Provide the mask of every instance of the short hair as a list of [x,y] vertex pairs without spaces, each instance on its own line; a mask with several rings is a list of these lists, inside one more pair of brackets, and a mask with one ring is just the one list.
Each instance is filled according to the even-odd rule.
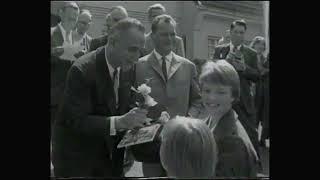
[[72,1],[64,1],[62,6],[61,9],[64,13],[65,9],[69,7],[70,8],[72,8],[76,10],[80,11],[79,8],[78,4],[76,2]]
[[136,28],[144,34],[145,32],[145,28],[142,23],[138,20],[137,19],[128,17],[128,18],[123,19],[121,20],[111,27],[108,37],[108,41],[110,41],[110,37],[112,39],[117,39],[119,37],[119,33],[125,31],[129,30],[131,28]]
[[161,162],[163,166],[167,172],[169,176],[173,176],[177,178],[197,178],[214,177],[215,173],[215,169],[217,162],[217,155],[218,151],[217,147],[216,142],[212,133],[209,128],[202,120],[186,117],[176,116],[175,118],[169,121],[165,124],[161,133],[162,141],[160,149],[160,156]]
[[164,11],[165,13],[166,11],[165,7],[161,4],[159,3],[155,3],[157,4],[154,4],[148,7],[147,12],[149,17],[150,15],[152,10],[156,9],[160,9]]
[[110,13],[114,11],[115,10],[119,10],[123,12],[126,16],[127,18],[128,16],[128,14],[126,9],[122,6],[114,6],[112,7],[111,8]]
[[238,100],[240,97],[240,83],[239,76],[237,72],[232,65],[225,60],[221,59],[223,60],[218,60],[214,62],[212,61],[206,63],[203,67],[202,72],[200,75],[199,80],[200,84],[200,88],[202,88],[204,83],[218,84],[221,85],[229,86],[231,87],[232,95],[235,100],[234,102]]
[[233,21],[230,27],[230,30],[234,30],[233,29],[236,25],[241,26],[242,26],[246,29],[244,30],[247,30],[247,26],[245,20],[241,19],[242,20],[237,20]]
[[79,15],[83,14],[87,14],[91,19],[92,17],[92,16],[91,12],[87,9],[83,9],[81,10]]
[[161,14],[163,15],[160,15],[154,18],[153,22],[152,20],[151,30],[153,33],[156,32],[158,24],[162,21],[168,23],[172,23],[175,28],[176,26],[176,22],[171,16],[166,14]]
[[265,38],[261,36],[256,36],[256,38],[255,36],[250,44],[250,47],[253,48],[254,48],[254,46],[258,43],[263,43],[263,44],[266,50],[266,45]]

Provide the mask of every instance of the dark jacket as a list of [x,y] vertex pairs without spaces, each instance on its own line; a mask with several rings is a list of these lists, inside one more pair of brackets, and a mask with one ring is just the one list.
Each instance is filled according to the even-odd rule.
[[73,64],[68,75],[62,103],[59,109],[58,117],[53,130],[53,161],[55,168],[65,169],[67,172],[63,175],[70,176],[86,176],[118,176],[122,175],[122,166],[124,149],[117,149],[116,147],[123,134],[117,132],[117,136],[110,136],[110,116],[121,115],[127,112],[131,109],[129,100],[131,95],[130,89],[134,72],[131,70],[127,72],[120,72],[119,99],[119,108],[116,109],[113,85],[105,58],[105,46],[83,56]]

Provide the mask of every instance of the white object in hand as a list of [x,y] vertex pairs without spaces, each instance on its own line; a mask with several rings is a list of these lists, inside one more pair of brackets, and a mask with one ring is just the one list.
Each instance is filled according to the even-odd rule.
[[162,123],[167,123],[165,122],[169,121],[170,117],[169,113],[166,111],[162,111],[161,114],[160,118],[159,116],[159,121]]
[[138,90],[143,96],[147,96],[150,92],[151,94],[151,88],[145,84],[141,84],[138,88]]

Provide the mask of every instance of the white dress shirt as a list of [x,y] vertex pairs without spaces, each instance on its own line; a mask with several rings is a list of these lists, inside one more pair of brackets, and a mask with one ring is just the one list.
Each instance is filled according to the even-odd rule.
[[[116,98],[116,107],[118,107],[118,93],[119,83],[120,67],[117,68],[117,70],[118,70],[115,78],[115,80],[113,76],[113,74],[115,70],[109,63],[106,55],[108,54],[105,51],[105,57],[107,65],[109,70],[110,76],[112,80],[114,79],[114,86],[114,90]],[[115,122],[115,118],[116,118],[115,116],[111,116],[110,119],[110,135],[116,135]]]
[[[233,53],[234,46],[231,41],[230,44],[230,51],[232,51]],[[242,46],[242,44],[238,46],[237,45],[237,50],[240,50]]]
[[72,30],[70,31],[68,37],[67,36],[66,30],[65,30],[61,24],[60,22],[58,25],[58,26],[60,29],[61,30],[64,41],[64,43],[67,43],[72,44]]
[[[167,73],[169,76],[169,71],[170,69],[171,63],[173,56],[172,51],[167,55],[165,56],[166,64]],[[157,59],[160,65],[161,68],[162,66],[162,61],[163,63],[162,57],[164,56],[160,55],[154,48],[154,52]]]

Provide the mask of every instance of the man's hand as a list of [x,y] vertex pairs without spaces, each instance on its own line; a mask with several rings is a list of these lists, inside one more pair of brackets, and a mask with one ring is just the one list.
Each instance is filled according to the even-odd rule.
[[77,59],[85,54],[85,52],[84,51],[80,51],[77,53],[73,55],[77,58]]
[[59,57],[60,56],[64,53],[64,48],[60,46],[58,47],[51,48],[51,55]]
[[123,129],[128,130],[132,130],[144,127],[148,125],[150,125],[150,119],[146,117],[147,111],[148,110],[138,108],[134,108],[127,113],[115,119],[115,129],[118,130]]

